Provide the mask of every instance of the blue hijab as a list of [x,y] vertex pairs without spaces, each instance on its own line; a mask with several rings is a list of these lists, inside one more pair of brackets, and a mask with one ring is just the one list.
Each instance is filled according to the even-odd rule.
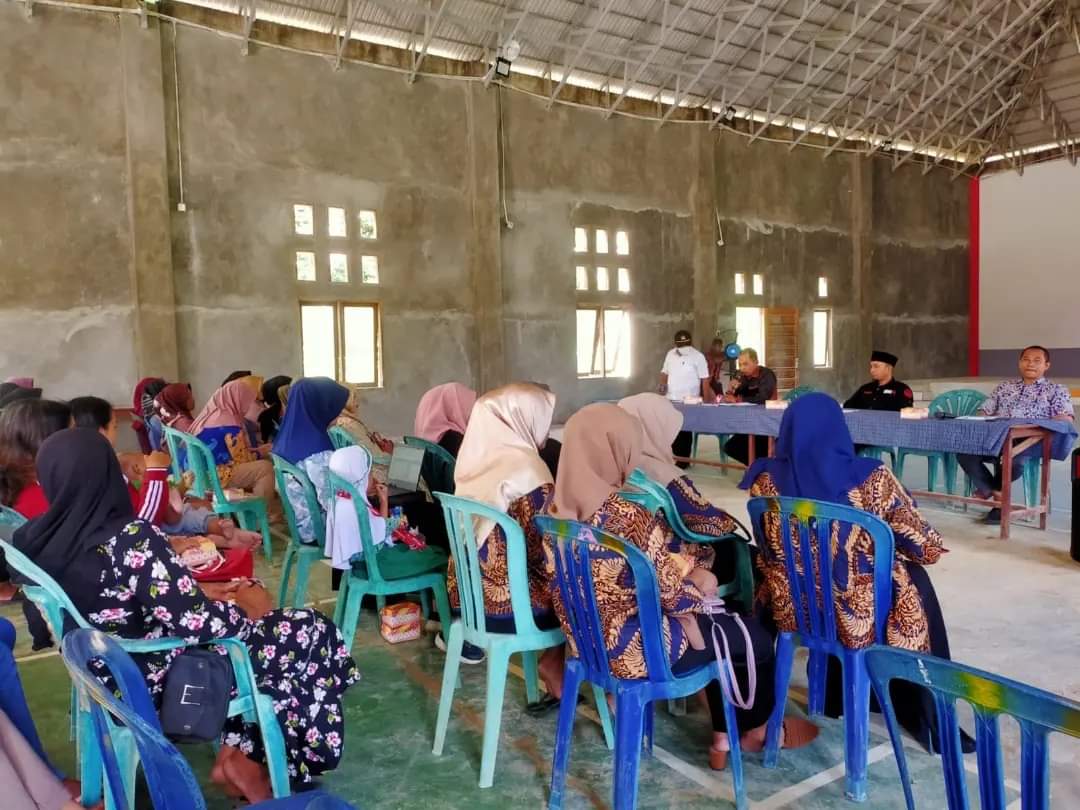
[[334,449],[327,432],[331,422],[340,415],[349,398],[349,390],[331,379],[325,377],[301,378],[291,386],[285,414],[273,444],[273,453],[291,463],[296,464],[314,454]]
[[757,460],[748,470],[739,487],[748,490],[761,473],[768,472],[783,496],[800,497],[846,505],[849,503],[848,492],[863,483],[874,470],[881,465],[880,461],[855,455],[852,439],[841,408],[835,400],[823,393],[812,393],[798,398],[790,404],[783,417],[779,436],[775,446],[775,457]]

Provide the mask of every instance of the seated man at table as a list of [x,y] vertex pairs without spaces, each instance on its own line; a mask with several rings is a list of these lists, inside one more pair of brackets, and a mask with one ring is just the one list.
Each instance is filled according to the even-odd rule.
[[[1041,346],[1029,346],[1022,351],[1019,362],[1020,379],[1004,381],[997,386],[991,395],[979,408],[980,414],[1015,419],[1057,419],[1073,421],[1074,414],[1069,391],[1062,385],[1051,382],[1044,377],[1050,366],[1049,351]],[[1001,497],[1002,473],[997,465],[999,460],[994,457],[958,454],[958,462],[972,481],[975,495],[980,498]],[[1042,444],[1037,444],[1013,459],[1012,480],[1020,479],[1023,469],[1020,459],[1042,455]],[[991,525],[1000,523],[1000,509],[994,507],[984,520]],[[987,466],[988,462],[996,467],[992,472]]]
[[[686,330],[678,330],[674,336],[674,347],[667,353],[661,371],[658,392],[672,401],[681,402],[688,397],[700,397],[707,403],[715,400],[709,381],[709,373],[708,362],[705,355],[693,346],[691,333]],[[692,432],[680,431],[671,448],[676,457],[690,457],[692,450]],[[679,462],[679,466],[684,469],[688,466],[686,462]]]
[[[860,387],[842,406],[846,409],[863,409],[898,412],[904,408],[913,406],[913,393],[909,386],[893,377],[894,369],[898,362],[898,357],[885,351],[873,350],[869,367],[871,380]],[[855,453],[860,453],[867,445],[855,444]]]
[[[739,373],[734,380],[729,393],[723,397],[723,401],[729,403],[745,402],[759,405],[777,397],[777,378],[772,370],[760,364],[757,352],[751,348],[744,348],[740,354],[738,360]],[[734,435],[725,446],[726,454],[744,464],[749,464],[749,437],[745,435]],[[768,437],[758,435],[755,439],[755,458],[762,458],[768,455]]]

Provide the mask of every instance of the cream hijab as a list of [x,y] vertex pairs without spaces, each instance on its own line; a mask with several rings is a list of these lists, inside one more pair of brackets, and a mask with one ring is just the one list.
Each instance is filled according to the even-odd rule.
[[640,467],[650,478],[665,487],[673,480],[682,476],[683,472],[674,464],[672,445],[683,424],[683,414],[675,408],[667,398],[655,393],[643,393],[619,400],[618,406],[638,419],[644,431],[644,437]]
[[[505,512],[512,502],[545,484],[553,484],[550,472],[539,455],[539,449],[548,438],[555,405],[555,395],[533,384],[516,382],[485,394],[473,406],[455,466],[455,494],[476,500]],[[478,544],[482,547],[495,524],[489,520],[478,520],[474,528]]]
[[582,408],[566,422],[556,484],[554,501],[551,512],[556,517],[588,522],[611,494],[621,489],[632,471],[641,464],[643,437],[642,424],[626,411],[611,403],[596,403]]

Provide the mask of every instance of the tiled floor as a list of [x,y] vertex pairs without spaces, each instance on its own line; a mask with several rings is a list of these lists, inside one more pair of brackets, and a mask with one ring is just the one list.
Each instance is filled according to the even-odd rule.
[[[524,688],[516,673],[507,692],[494,788],[478,789],[485,667],[465,667],[443,756],[432,756],[431,747],[443,658],[429,639],[391,647],[377,636],[373,614],[365,612],[353,651],[365,677],[347,696],[347,741],[343,765],[324,780],[325,787],[367,809],[544,807],[546,802],[556,716],[535,719],[524,713]],[[931,571],[949,625],[954,658],[1080,699],[1077,641],[1080,622],[1080,567],[1067,557],[1067,534],[1018,528],[1012,541],[1003,544],[992,530],[974,523],[975,515],[935,508],[927,513],[944,534],[951,553]],[[707,767],[708,724],[705,714],[692,700],[687,717],[658,712],[655,756],[642,764],[639,795],[640,808],[714,808],[731,806],[730,772],[713,773]],[[839,721],[825,719],[820,739],[805,750],[783,753],[776,771],[761,768],[759,755],[746,755],[746,776],[752,806],[760,809],[849,807],[844,795],[842,729]],[[23,647],[22,678],[50,753],[62,767],[72,767],[72,749],[67,740],[67,677],[56,655],[30,656]],[[611,759],[589,708],[581,707],[571,758],[567,808],[610,808]],[[870,792],[866,808],[904,807],[892,751],[877,719],[871,742]],[[1080,808],[1080,743],[1053,740],[1053,807]],[[908,755],[920,809],[945,807],[938,760],[910,747]],[[720,476],[699,470],[695,475],[702,489],[735,514],[744,515],[745,496],[734,488],[737,475]],[[212,751],[206,745],[187,750],[201,778],[205,776]],[[1007,728],[1006,771],[1016,778],[1016,728]],[[310,598],[321,601],[330,598],[327,574],[319,572]],[[805,684],[798,663],[792,697],[797,707]],[[211,809],[233,806],[210,788],[206,798]],[[21,622],[19,611],[9,605],[0,612]],[[262,573],[273,583],[277,569],[263,568]],[[1010,803],[1017,797],[1015,781],[1010,785]],[[974,796],[975,773],[968,773]]]

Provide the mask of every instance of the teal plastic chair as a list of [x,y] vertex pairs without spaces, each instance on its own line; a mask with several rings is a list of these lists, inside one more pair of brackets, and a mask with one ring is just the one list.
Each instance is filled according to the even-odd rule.
[[[691,457],[697,458],[698,452],[698,441],[700,436],[705,435],[713,436],[717,439],[719,446],[719,454],[720,462],[725,464],[730,463],[730,458],[727,454],[725,448],[726,444],[731,438],[733,434],[702,434],[692,433]],[[727,469],[721,467],[721,475],[727,475]]]
[[[635,810],[637,797],[641,753],[653,754],[655,702],[680,698],[699,692],[711,681],[719,681],[723,691],[727,691],[725,667],[714,661],[678,676],[672,672],[664,638],[666,626],[660,609],[659,588],[654,567],[644,553],[631,543],[595,528],[575,521],[539,516],[534,521],[549,540],[555,560],[555,584],[565,609],[577,655],[566,659],[564,683],[553,758],[549,810],[562,809],[578,691],[583,680],[614,695],[616,702],[613,796],[613,810]],[[635,606],[640,628],[641,655],[646,665],[646,676],[638,679],[623,679],[611,674],[608,646],[598,608],[591,563],[624,564],[635,591]],[[737,810],[746,810],[747,804],[738,734],[731,734],[729,758]],[[724,714],[728,729],[737,729],[734,706],[724,698]],[[664,804],[678,805],[677,799]]]
[[422,468],[422,475],[429,488],[433,492],[444,492],[453,494],[455,490],[454,476],[456,461],[452,455],[438,444],[413,436],[404,436],[404,443],[408,446],[425,449],[425,455]]
[[858,454],[858,456],[872,458],[882,461],[884,456],[888,456],[891,467],[895,470],[896,466],[896,448],[883,446],[868,446],[861,449]]
[[[292,592],[291,606],[301,608],[305,605],[311,566],[324,557],[325,539],[325,516],[318,501],[314,486],[304,471],[272,453],[276,486],[290,532],[290,540],[283,560],[278,605],[284,607],[288,603],[290,578],[293,566],[296,565],[296,585]],[[316,543],[308,544],[302,542],[295,510],[287,494],[287,483],[290,478],[301,486],[311,519]]]
[[621,492],[620,495],[636,501],[651,511],[663,510],[665,518],[679,539],[688,543],[701,544],[734,543],[736,551],[736,570],[733,579],[726,583],[720,583],[717,594],[721,597],[731,597],[739,600],[747,611],[753,606],[754,588],[752,565],[749,549],[749,539],[735,533],[719,537],[692,532],[686,525],[676,508],[668,490],[650,478],[640,469],[635,469],[628,480],[628,484],[644,494],[645,498],[641,499],[631,492]]
[[355,441],[351,434],[343,428],[334,426],[328,429],[327,433],[335,450],[356,445]]
[[[999,719],[1002,715],[1016,719],[1020,732],[1020,805],[1026,810],[1050,810],[1050,762],[1048,738],[1053,731],[1080,739],[1080,703],[1006,678],[928,655],[877,645],[866,652],[866,665],[888,727],[908,810],[916,810],[902,732],[897,722],[888,685],[896,680],[917,684],[932,693],[940,730],[946,806],[950,810],[969,810],[966,775],[956,708],[957,700],[968,703],[974,710],[976,734],[976,759],[978,770],[979,806],[985,810],[1004,810],[1009,805],[1005,793],[1003,760],[999,734]],[[1059,806],[1074,806],[1066,798]],[[941,801],[934,801],[930,807],[943,807]]]
[[[466,642],[486,650],[488,669],[484,728],[479,787],[492,787],[507,672],[511,655],[521,653],[527,698],[530,703],[539,700],[537,652],[565,643],[565,636],[560,628],[544,630],[538,628],[531,608],[525,535],[519,524],[508,515],[474,500],[436,493],[442,506],[454,560],[461,611],[450,627],[433,751],[441,756],[458,676],[462,647]],[[489,632],[487,628],[477,539],[475,533],[475,519],[491,521],[502,530],[506,539],[508,581],[516,633]],[[609,748],[613,746],[611,723],[604,692],[594,686],[594,696]]]
[[[936,491],[938,465],[941,465],[945,479],[945,489],[950,494],[956,494],[958,464],[955,454],[935,451],[898,448],[895,469],[897,478],[902,480],[905,461],[908,456],[919,456],[927,458],[928,472],[928,490],[932,492]],[[931,419],[938,414],[946,414],[954,417],[975,415],[979,407],[988,398],[982,392],[971,389],[958,389],[940,394],[931,401],[929,408]]]
[[328,470],[328,479],[332,493],[344,492],[356,507],[361,539],[362,557],[341,580],[334,619],[343,635],[346,646],[351,650],[357,626],[363,597],[368,594],[375,595],[379,610],[385,606],[385,596],[419,592],[425,619],[430,615],[429,590],[433,592],[441,621],[444,638],[448,638],[450,630],[450,609],[446,586],[446,569],[448,558],[443,550],[429,546],[420,550],[412,550],[402,544],[375,548],[366,514],[362,513],[366,500],[353,485],[333,472]]
[[267,560],[272,557],[272,542],[266,501],[260,497],[249,496],[233,501],[227,499],[217,473],[217,467],[211,449],[196,437],[170,427],[164,427],[164,433],[171,457],[174,475],[182,475],[181,458],[185,458],[187,466],[194,476],[190,492],[198,498],[210,496],[214,513],[225,516],[235,516],[242,529],[261,531],[264,551]]
[[[100,631],[81,629],[68,633],[62,644],[63,660],[73,681],[87,697],[93,735],[90,740],[102,762],[111,795],[124,795],[123,765],[113,742],[110,728],[122,727],[132,738],[145,774],[148,793],[154,810],[206,810],[199,784],[183,756],[164,736],[150,695],[142,675],[131,658],[116,641]],[[352,806],[321,791],[316,790],[252,805],[253,810],[355,810]],[[107,690],[99,679],[93,664],[102,664],[114,678],[122,698]],[[128,810],[129,804],[125,800],[118,807]]]
[[[259,692],[245,642],[236,638],[222,638],[211,643],[226,648],[232,665],[237,696],[230,701],[227,716],[243,716],[244,721],[259,726],[275,798],[289,796],[290,790],[284,741],[271,698]],[[7,566],[33,584],[23,585],[22,591],[42,612],[55,638],[63,640],[66,628],[93,629],[56,581],[11,544],[0,540]],[[87,694],[74,684],[73,716],[84,804],[91,805],[102,800],[102,764],[99,752],[91,743],[94,733]],[[110,733],[112,745],[121,764],[125,801],[110,793],[107,806],[113,808],[129,806],[133,803],[138,754],[131,733],[123,727],[112,727]],[[138,640],[117,637],[115,642],[130,654],[159,652],[191,646],[181,638]]]
[[800,397],[810,393],[814,393],[817,389],[812,386],[806,385],[801,385],[789,390],[783,397],[783,400],[790,402],[796,400]]
[[27,522],[25,517],[10,507],[0,506],[0,526],[10,526],[14,528],[18,528]]

